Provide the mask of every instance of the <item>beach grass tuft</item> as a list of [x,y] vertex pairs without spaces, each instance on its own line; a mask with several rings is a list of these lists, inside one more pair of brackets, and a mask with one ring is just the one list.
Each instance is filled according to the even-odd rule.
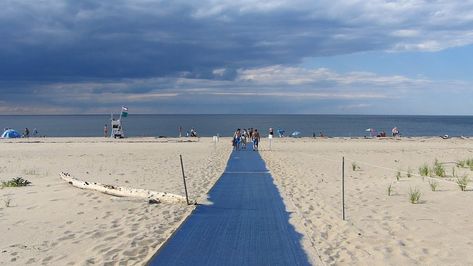
[[410,178],[412,177],[412,169],[409,167],[408,166],[407,173],[407,177]]
[[356,162],[352,162],[352,169],[353,171],[360,170],[361,169]]
[[7,208],[11,206],[11,198],[5,198],[4,200],[3,198],[4,206]]
[[419,188],[414,188],[416,189],[412,190],[412,187],[409,192],[409,199],[412,204],[416,204],[419,203],[420,198],[421,196],[421,192],[417,189]]
[[399,171],[397,171],[396,176],[396,180],[399,181],[401,177],[401,172]]
[[440,177],[444,177],[446,176],[446,172],[444,167],[436,158],[434,164],[433,168],[433,172],[434,172],[436,176]]
[[419,168],[419,174],[422,176],[429,176],[430,174],[430,170],[428,165],[426,164],[425,164],[420,167]]
[[429,184],[432,191],[436,191],[438,187],[438,183],[439,184],[437,181],[433,180],[429,181]]
[[462,190],[460,191],[465,191],[468,184],[470,180],[469,179],[467,175],[463,175],[462,177],[457,177],[457,181],[456,182],[460,188]]
[[466,160],[461,160],[456,162],[457,166],[459,167],[466,168],[471,168],[469,169],[473,171],[473,159],[464,159]]
[[27,186],[32,183],[31,182],[27,180],[22,178],[23,177],[21,177],[12,178],[12,179],[8,181],[2,181],[1,186],[2,188],[7,187],[18,187]]

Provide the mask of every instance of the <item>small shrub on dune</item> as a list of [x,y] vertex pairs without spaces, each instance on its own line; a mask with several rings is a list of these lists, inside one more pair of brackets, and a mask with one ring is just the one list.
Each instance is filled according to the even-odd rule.
[[469,179],[467,175],[463,175],[462,177],[458,177],[456,182],[461,190],[461,191],[465,191],[468,184],[470,180]]
[[433,180],[429,181],[429,184],[432,191],[436,191],[438,187],[438,182]]
[[409,199],[412,204],[416,204],[419,203],[419,202],[421,195],[420,191],[416,188],[414,190],[410,189],[409,194]]

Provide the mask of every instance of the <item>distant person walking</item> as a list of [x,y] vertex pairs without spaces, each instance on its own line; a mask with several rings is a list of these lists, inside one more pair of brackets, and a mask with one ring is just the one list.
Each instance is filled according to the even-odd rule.
[[241,131],[239,127],[235,132],[233,136],[233,146],[234,150],[237,150],[238,151],[240,147],[241,137]]
[[30,132],[28,128],[25,128],[24,135],[23,133],[24,137],[28,138],[29,136],[29,134]]
[[254,129],[252,134],[253,144],[253,151],[257,151],[259,146],[260,136],[260,135],[257,129]]
[[103,132],[104,130],[104,137],[107,137],[108,135],[108,127],[106,123],[104,126]]

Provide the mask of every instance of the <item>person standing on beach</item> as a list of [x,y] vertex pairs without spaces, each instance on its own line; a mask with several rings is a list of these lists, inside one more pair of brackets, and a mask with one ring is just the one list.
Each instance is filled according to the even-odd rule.
[[241,135],[241,139],[242,149],[246,149],[246,145],[248,137],[248,135],[246,129],[243,129],[243,131]]
[[258,149],[258,147],[260,139],[260,135],[257,129],[254,129],[252,134],[253,144],[253,151],[257,151]]
[[234,150],[237,150],[238,152],[240,144],[241,140],[241,131],[239,127],[235,132],[233,138],[233,142]]
[[29,137],[29,133],[30,133],[28,128],[25,128],[24,135],[24,137],[28,138]]
[[392,130],[392,136],[395,137],[399,136],[399,131],[397,127],[394,127]]
[[103,128],[104,132],[104,137],[107,137],[108,135],[108,127],[106,123],[104,126],[104,130]]

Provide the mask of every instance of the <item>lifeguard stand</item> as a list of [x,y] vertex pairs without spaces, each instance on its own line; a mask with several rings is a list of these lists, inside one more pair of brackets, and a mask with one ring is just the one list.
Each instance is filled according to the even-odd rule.
[[121,122],[121,119],[115,120],[112,116],[111,123],[111,137],[116,138],[123,138],[125,137],[123,129]]

